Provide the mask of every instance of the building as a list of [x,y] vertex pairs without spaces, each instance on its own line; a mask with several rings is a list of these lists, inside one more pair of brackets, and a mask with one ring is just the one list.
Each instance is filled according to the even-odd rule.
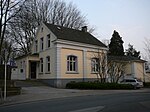
[[39,79],[49,83],[49,85],[56,87],[65,87],[66,83],[72,81],[89,81],[94,80],[98,77],[97,74],[97,60],[95,59],[95,55],[103,53],[103,54],[107,54],[107,47],[100,41],[92,35],[91,34],[87,32],[87,28],[86,26],[81,29],[82,30],[77,30],[59,26],[46,23],[41,23],[37,31],[36,37],[33,43],[32,48],[32,54],[25,56],[23,56],[16,58],[16,63],[18,67],[17,69],[13,69],[12,74],[12,79],[19,79],[23,80],[28,79]]
[[127,56],[108,56],[108,62],[109,64],[111,60],[111,62],[116,62],[120,64],[123,64],[124,68],[122,77],[121,76],[120,80],[123,78],[136,78],[142,80],[144,83],[146,79],[145,74],[146,73],[145,70],[145,63],[146,61],[135,57]]

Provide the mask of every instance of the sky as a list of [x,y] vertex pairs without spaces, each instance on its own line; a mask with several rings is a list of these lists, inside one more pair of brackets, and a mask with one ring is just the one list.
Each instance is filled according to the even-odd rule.
[[85,15],[87,19],[89,24],[95,28],[93,35],[97,37],[101,41],[106,39],[109,40],[111,39],[114,30],[115,30],[119,33],[122,38],[124,42],[124,49],[127,49],[129,43],[134,46],[134,48],[142,53],[141,55],[145,54],[144,48],[144,44],[145,38],[146,38],[150,39],[150,0],[64,0],[67,2],[73,2],[74,6],[75,4],[84,16]]

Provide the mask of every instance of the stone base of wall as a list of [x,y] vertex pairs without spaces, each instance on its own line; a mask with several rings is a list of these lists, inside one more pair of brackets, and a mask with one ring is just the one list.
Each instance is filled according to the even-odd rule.
[[48,85],[52,87],[61,88],[65,88],[67,83],[71,82],[72,81],[78,82],[82,82],[86,81],[84,82],[92,81],[90,82],[95,81],[98,79],[92,78],[87,78],[85,79],[40,79],[41,82],[42,80],[42,82],[47,84]]

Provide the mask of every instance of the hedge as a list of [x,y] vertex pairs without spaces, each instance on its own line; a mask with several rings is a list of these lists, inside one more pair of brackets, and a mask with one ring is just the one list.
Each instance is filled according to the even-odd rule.
[[[15,85],[15,81],[10,80],[7,80],[6,84],[7,82],[7,87],[14,87]],[[0,80],[0,86],[1,88],[4,87],[4,80]]]
[[66,88],[71,89],[96,89],[94,90],[100,89],[104,90],[115,89],[134,89],[134,86],[133,86],[129,84],[124,84],[110,83],[105,83],[91,82],[71,82],[66,84]]
[[[4,65],[0,65],[0,80],[3,80],[5,76],[5,66]],[[6,75],[7,80],[11,80],[11,68],[13,68],[9,65],[7,65],[7,77]]]
[[[20,95],[21,93],[21,87],[7,87],[6,90],[6,94],[7,96]],[[2,89],[2,95],[4,95],[4,86]]]
[[144,87],[149,88],[150,88],[150,82],[145,82],[144,85]]

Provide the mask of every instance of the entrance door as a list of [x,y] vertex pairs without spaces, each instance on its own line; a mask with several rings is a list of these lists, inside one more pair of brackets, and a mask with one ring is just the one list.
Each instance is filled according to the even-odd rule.
[[31,67],[30,65],[31,69],[30,67],[31,73],[30,71],[31,79],[36,79],[36,62],[31,62]]

